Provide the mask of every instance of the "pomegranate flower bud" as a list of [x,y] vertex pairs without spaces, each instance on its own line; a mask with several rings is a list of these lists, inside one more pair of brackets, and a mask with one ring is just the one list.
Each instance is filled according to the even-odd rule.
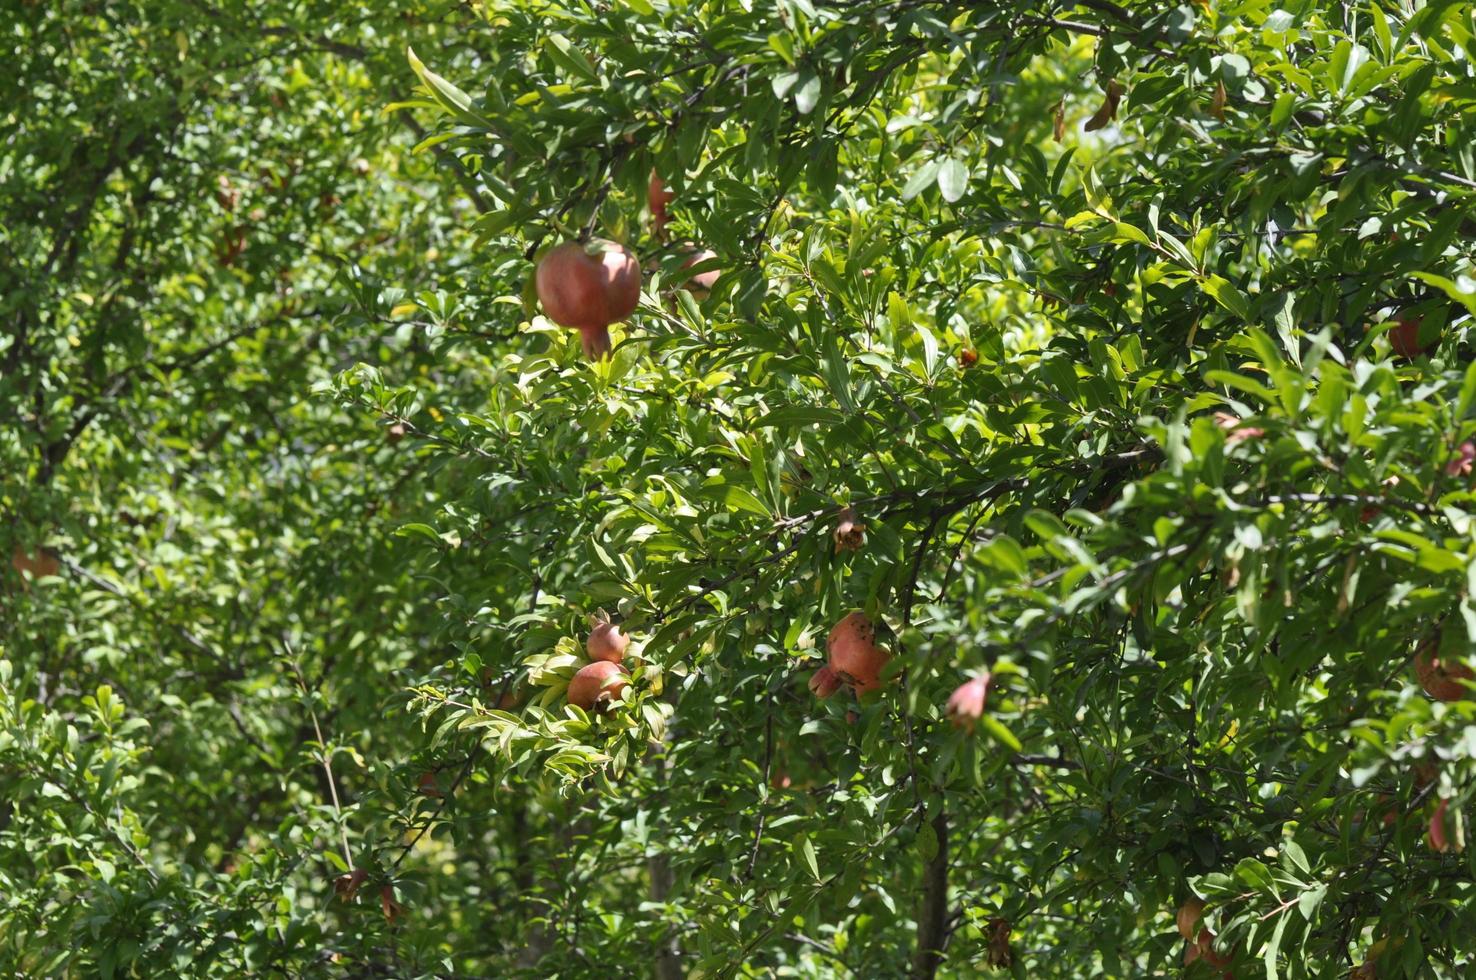
[[334,884],[335,893],[345,901],[352,901],[355,897],[358,890],[368,878],[368,872],[362,869],[356,869],[349,873],[342,875],[335,879]]
[[827,665],[818,669],[811,678],[809,682],[810,691],[818,698],[825,699],[833,695],[840,687],[842,682],[840,678],[831,667]]
[[392,926],[403,913],[403,906],[395,900],[393,885],[383,885],[380,892],[380,900],[383,915]]
[[1265,430],[1258,427],[1242,425],[1242,420],[1236,415],[1221,411],[1214,413],[1213,418],[1217,426],[1226,432],[1226,445],[1234,445],[1242,441],[1261,438],[1265,435]]
[[1467,440],[1461,444],[1457,451],[1457,455],[1448,462],[1445,471],[1448,476],[1465,476],[1471,474],[1476,457],[1476,443]]
[[988,672],[982,675],[966,681],[953,692],[947,703],[947,713],[954,725],[971,732],[975,723],[982,715],[985,707],[991,676]]

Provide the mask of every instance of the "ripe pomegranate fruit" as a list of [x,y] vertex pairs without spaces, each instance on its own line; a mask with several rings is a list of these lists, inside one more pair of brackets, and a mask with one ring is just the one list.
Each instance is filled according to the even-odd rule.
[[606,661],[617,664],[621,663],[630,638],[622,633],[619,627],[605,619],[597,619],[593,624],[591,632],[586,643],[586,651],[592,661]]
[[1424,642],[1416,656],[1414,662],[1416,675],[1422,687],[1429,696],[1440,701],[1451,702],[1465,699],[1468,695],[1468,688],[1460,681],[1476,679],[1476,673],[1459,661],[1437,657],[1438,638]]
[[854,685],[859,693],[878,687],[881,672],[889,658],[889,654],[875,643],[875,628],[869,617],[859,610],[844,616],[830,631],[827,645],[830,665],[843,680]]
[[535,273],[536,292],[545,314],[555,323],[581,331],[584,353],[592,360],[605,356],[610,350],[608,326],[629,316],[640,301],[641,269],[634,255],[621,244],[595,238],[586,244],[567,242],[552,249],[540,260]]
[[809,682],[809,689],[814,696],[821,699],[826,699],[833,695],[840,687],[842,682],[833,669],[827,665],[820,668],[813,674]]
[[667,189],[661,177],[653,170],[648,181],[648,200],[657,234],[659,235],[669,219],[666,207],[674,200],[675,195]]
[[1408,359],[1425,354],[1437,344],[1433,340],[1428,346],[1420,346],[1419,335],[1423,317],[1400,314],[1396,321],[1396,326],[1388,331],[1387,335],[1394,353]]
[[568,703],[589,711],[594,709],[597,704],[602,704],[619,697],[628,684],[628,675],[618,664],[601,660],[586,665],[577,672],[569,683],[566,698]]
[[441,798],[443,794],[438,787],[434,773],[428,772],[424,772],[418,777],[417,787],[420,793],[428,797],[435,798]]
[[966,369],[973,366],[978,362],[979,356],[976,350],[969,348],[965,348],[959,351],[958,358],[961,368]]
[[1444,853],[1451,849],[1445,826],[1445,816],[1448,804],[1447,799],[1441,798],[1438,802],[1429,820],[1428,835],[1431,848],[1438,853]]
[[1180,906],[1176,913],[1176,922],[1178,930],[1185,940],[1192,940],[1195,936],[1197,927],[1204,911],[1204,903],[1196,897],[1191,897]]
[[1198,955],[1209,965],[1218,968],[1228,967],[1232,961],[1231,957],[1216,951],[1213,946],[1216,936],[1207,928],[1202,928],[1199,933],[1197,943]]
[[62,565],[58,559],[44,550],[39,550],[32,554],[27,554],[18,544],[13,551],[11,560],[13,568],[24,577],[28,574],[32,580],[59,575]]
[[[696,300],[706,299],[719,277],[720,269],[709,269],[690,276],[684,281],[681,288],[686,289]],[[717,258],[716,253],[706,249],[698,249],[694,247],[686,250],[687,257],[680,268],[684,271],[696,265]]]

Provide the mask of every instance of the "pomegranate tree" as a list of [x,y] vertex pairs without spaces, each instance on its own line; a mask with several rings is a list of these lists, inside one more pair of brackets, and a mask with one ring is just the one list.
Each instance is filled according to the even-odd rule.
[[535,271],[535,288],[546,317],[563,326],[580,330],[584,353],[592,360],[606,356],[611,348],[608,326],[629,316],[638,305],[641,285],[641,269],[633,253],[622,245],[602,239],[593,239],[586,243],[568,242],[551,249],[540,261]]

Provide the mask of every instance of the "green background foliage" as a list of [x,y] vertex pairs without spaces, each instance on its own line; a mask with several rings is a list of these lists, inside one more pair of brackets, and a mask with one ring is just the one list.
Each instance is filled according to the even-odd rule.
[[[1476,701],[1429,698],[1411,666],[1418,648],[1466,662],[1476,630],[1471,323],[1476,310],[1476,11],[1470,3],[926,3],[553,2],[209,4],[13,3],[0,116],[0,394],[14,423],[0,432],[0,547],[56,555],[59,574],[35,581],[7,566],[0,599],[0,962],[14,975],[680,976],[1086,976],[1463,977],[1474,958],[1463,816],[1476,772]],[[540,313],[529,280],[541,250],[591,233],[626,243],[646,265],[642,302],[599,363]],[[881,691],[816,700],[806,688],[834,623],[855,607],[871,613],[893,655]],[[632,685],[608,711],[568,708],[563,693],[599,609],[632,635]],[[1225,968],[1186,959],[1173,910],[1197,895]],[[948,723],[949,693],[987,671],[993,688],[974,731]],[[713,251],[723,272],[707,298],[679,288],[690,242]],[[867,527],[862,550],[840,551],[831,535],[848,506]],[[653,171],[676,194],[662,234],[646,200]],[[1417,317],[1425,355],[1400,355],[1388,330]],[[1433,848],[1428,827],[1442,816],[1451,848]]]

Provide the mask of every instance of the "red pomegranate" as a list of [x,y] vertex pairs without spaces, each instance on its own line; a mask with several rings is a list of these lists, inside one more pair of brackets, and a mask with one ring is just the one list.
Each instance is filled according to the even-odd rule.
[[858,693],[878,687],[881,672],[890,656],[875,643],[875,627],[866,614],[858,610],[843,617],[830,631],[827,646],[830,665],[843,680],[856,686]]
[[667,221],[667,207],[676,196],[667,189],[661,177],[653,169],[648,182],[648,199],[651,211],[659,230]]
[[621,662],[630,639],[621,632],[618,626],[606,620],[596,620],[586,643],[586,651],[592,661],[606,661],[617,664]]
[[1445,824],[1445,817],[1449,801],[1441,797],[1430,818],[1428,832],[1430,847],[1438,853],[1446,853],[1451,847]]
[[1202,928],[1197,939],[1198,955],[1212,967],[1221,968],[1228,967],[1232,961],[1232,957],[1216,951],[1213,945],[1216,939],[1216,935],[1207,928]]
[[1197,898],[1191,897],[1180,906],[1176,914],[1176,925],[1182,937],[1186,940],[1190,940],[1195,937],[1196,929],[1204,911],[1204,903]]
[[1419,337],[1422,318],[1418,316],[1401,315],[1396,322],[1396,326],[1388,331],[1387,335],[1393,352],[1404,358],[1410,359],[1426,353],[1435,346],[1433,342],[1427,346],[1420,346]]
[[17,573],[21,573],[23,577],[28,574],[31,579],[39,579],[59,575],[61,570],[61,564],[56,557],[44,550],[38,550],[33,554],[28,554],[18,544],[12,552],[12,565]]
[[[696,300],[705,299],[719,278],[720,270],[716,268],[697,273],[684,281],[682,285]],[[685,251],[687,257],[681,267],[682,271],[717,257],[712,251],[693,247]]]
[[809,682],[809,689],[817,698],[826,699],[833,695],[841,685],[841,680],[830,666],[823,666],[814,673]]
[[567,691],[567,702],[588,711],[593,710],[597,704],[602,704],[618,698],[628,684],[628,675],[618,664],[602,660],[593,662],[581,668],[570,681]]
[[1415,657],[1414,664],[1416,675],[1422,687],[1429,696],[1440,701],[1450,702],[1462,700],[1468,696],[1469,690],[1461,681],[1476,679],[1476,674],[1464,664],[1457,661],[1436,656],[1438,641],[1430,640],[1423,644]]
[[567,242],[552,249],[540,260],[535,273],[536,293],[547,317],[560,325],[580,330],[585,354],[593,360],[606,355],[611,348],[607,325],[627,318],[638,305],[641,285],[641,271],[635,256],[621,244],[594,238],[587,243]]

